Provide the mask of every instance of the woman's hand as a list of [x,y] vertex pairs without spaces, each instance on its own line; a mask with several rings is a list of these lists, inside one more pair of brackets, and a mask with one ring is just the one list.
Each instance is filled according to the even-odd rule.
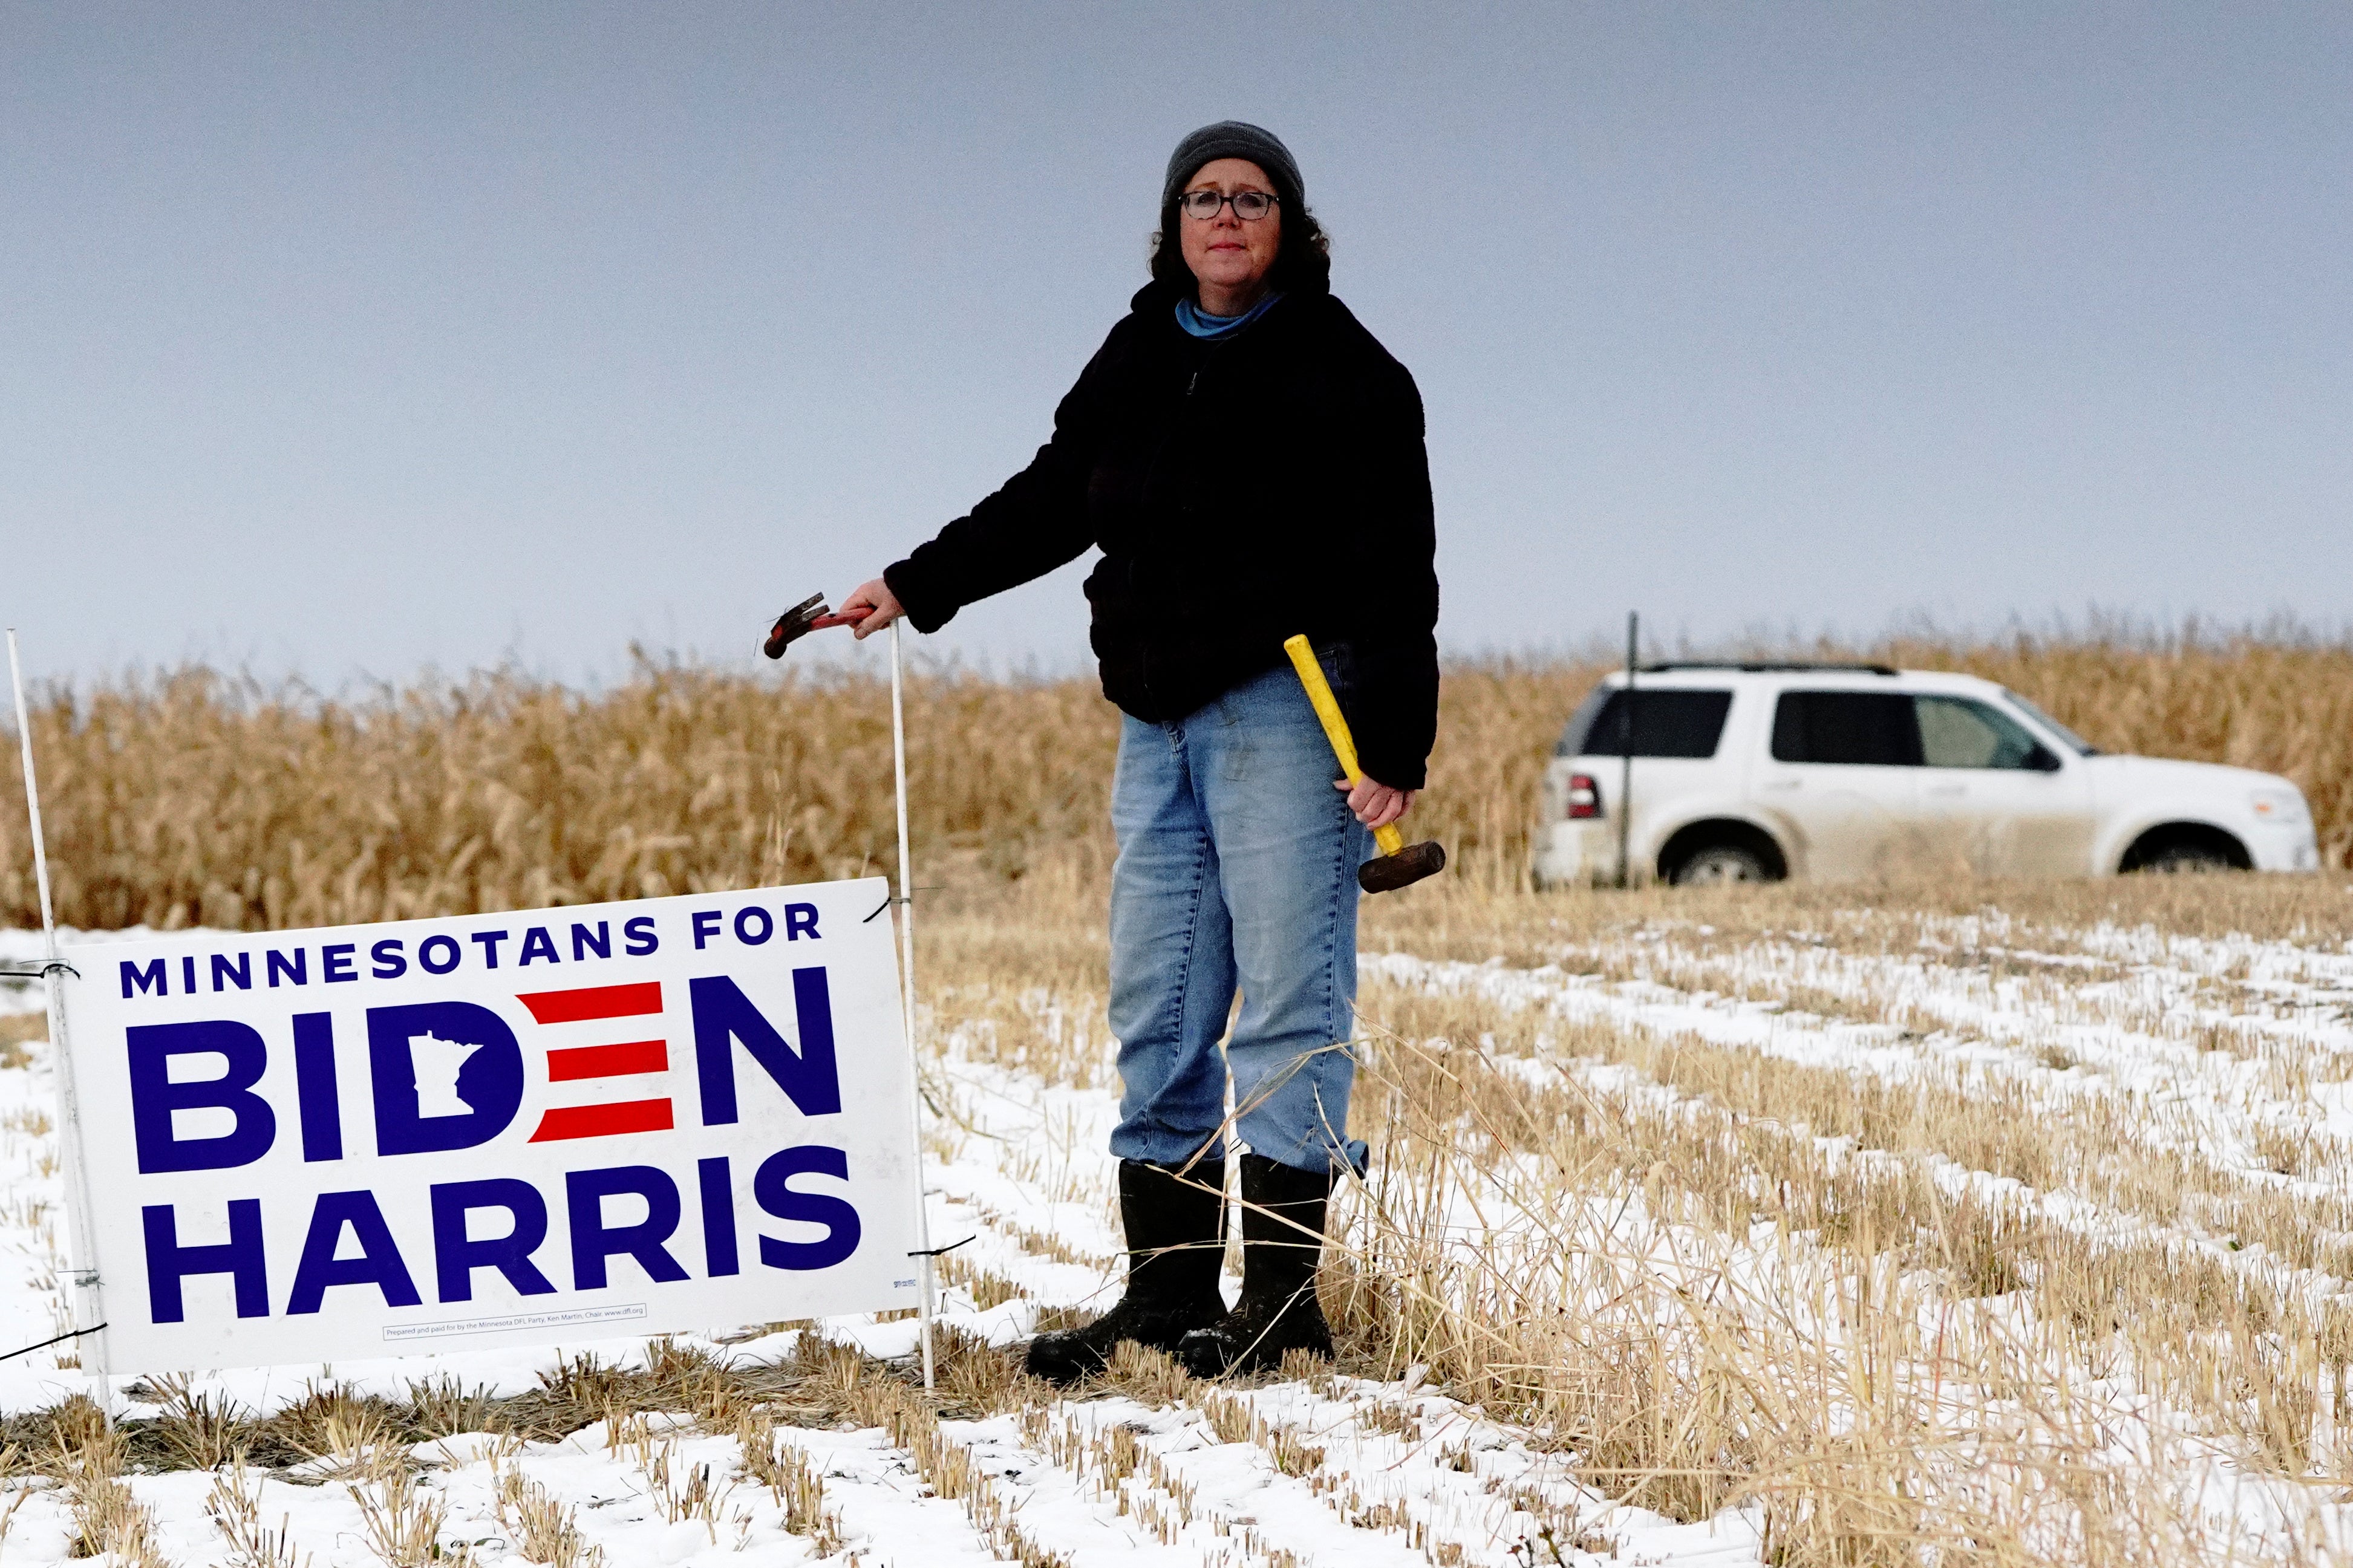
[[885,628],[904,615],[904,610],[883,579],[878,578],[858,587],[836,610],[835,615],[844,620],[854,618],[853,637],[860,640]]
[[1410,808],[1419,792],[1395,789],[1366,776],[1352,787],[1345,779],[1334,781],[1335,788],[1349,791],[1347,804],[1361,823],[1369,829],[1377,829],[1399,820]]

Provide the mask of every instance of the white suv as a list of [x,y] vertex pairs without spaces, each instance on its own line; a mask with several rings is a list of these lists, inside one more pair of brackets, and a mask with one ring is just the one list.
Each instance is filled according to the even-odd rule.
[[2015,693],[1979,678],[1877,667],[1675,663],[1641,669],[1630,694],[1623,673],[1606,678],[1571,718],[1546,773],[1534,870],[1542,886],[1616,879],[1625,792],[1631,777],[1630,855],[1635,879],[1690,883],[1796,878],[1827,880],[1904,871],[1969,870],[1993,876],[2106,874],[2141,869],[2318,869],[2313,821],[2300,790],[2280,776],[2222,765],[2101,753]]

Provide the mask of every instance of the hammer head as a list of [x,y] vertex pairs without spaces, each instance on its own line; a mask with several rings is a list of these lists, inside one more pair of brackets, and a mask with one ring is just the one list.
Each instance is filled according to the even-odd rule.
[[1433,840],[1406,846],[1396,853],[1365,861],[1358,869],[1359,886],[1369,894],[1403,888],[1443,870],[1446,859],[1442,847]]
[[772,659],[780,658],[786,646],[814,629],[814,623],[828,613],[822,595],[813,595],[778,617],[764,643],[762,651]]

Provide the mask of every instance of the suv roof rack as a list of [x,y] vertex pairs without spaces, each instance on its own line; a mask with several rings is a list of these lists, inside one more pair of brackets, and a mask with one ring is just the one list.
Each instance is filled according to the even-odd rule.
[[1757,661],[1725,660],[1677,660],[1637,666],[1639,673],[1649,674],[1692,670],[1715,670],[1750,673],[1813,672],[1845,672],[1893,677],[1900,673],[1896,668],[1883,664],[1862,662]]

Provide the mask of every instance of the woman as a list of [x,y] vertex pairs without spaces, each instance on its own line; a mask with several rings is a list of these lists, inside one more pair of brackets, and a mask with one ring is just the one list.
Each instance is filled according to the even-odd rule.
[[[1365,1145],[1346,1137],[1358,866],[1370,854],[1370,829],[1399,819],[1424,782],[1438,691],[1432,510],[1419,395],[1410,376],[1330,293],[1328,248],[1289,150],[1266,130],[1226,121],[1187,136],[1167,164],[1149,282],[1059,405],[1053,437],[1021,474],[842,603],[862,639],[902,616],[929,633],[967,604],[1050,572],[1094,545],[1103,552],[1086,583],[1104,694],[1124,711],[1112,803],[1118,851],[1111,900],[1110,1023],[1119,1045],[1123,1117],[1113,1135],[1129,1266],[1124,1300],[1091,1327],[1033,1340],[1028,1369],[1060,1383],[1098,1371],[1123,1339],[1171,1351],[1197,1375],[1274,1365],[1289,1348],[1331,1353],[1314,1281],[1335,1174],[1364,1169]],[[1364,780],[1342,798],[1332,752],[1281,645],[1308,634],[1355,730]],[[1245,1285],[1230,1312],[1219,1295],[1229,1071],[1240,1156]],[[1218,1047],[1238,988],[1242,1005],[1220,1062]]]

